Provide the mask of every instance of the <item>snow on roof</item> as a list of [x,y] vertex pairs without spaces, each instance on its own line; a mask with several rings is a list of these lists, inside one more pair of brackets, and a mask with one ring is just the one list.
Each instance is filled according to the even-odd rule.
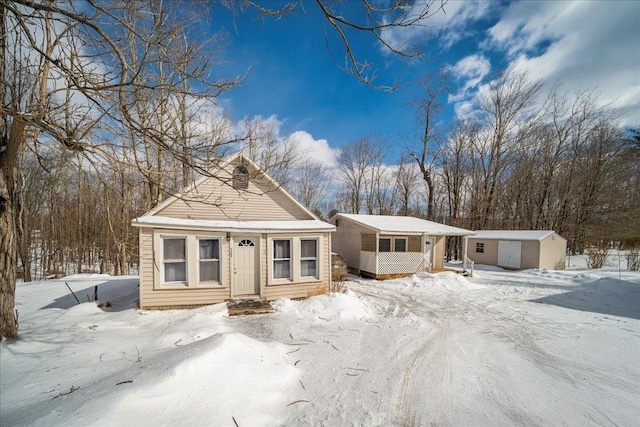
[[245,231],[268,232],[307,231],[335,231],[335,226],[319,220],[268,221],[247,221],[225,220],[207,220],[185,219],[156,216],[143,216],[133,220],[132,225],[137,227],[150,226],[162,228],[199,229],[203,229],[225,231]]
[[552,230],[481,230],[475,231],[476,235],[472,238],[481,239],[489,239],[512,240],[522,240],[541,241],[555,232]]
[[473,235],[473,231],[446,225],[414,217],[404,216],[372,215],[348,214],[339,213],[335,216],[348,219],[383,233],[423,234],[434,235],[460,236]]

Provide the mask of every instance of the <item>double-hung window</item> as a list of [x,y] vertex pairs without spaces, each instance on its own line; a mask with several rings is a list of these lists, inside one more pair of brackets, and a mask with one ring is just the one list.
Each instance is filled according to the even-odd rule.
[[273,239],[273,275],[274,279],[291,279],[291,239]]
[[394,237],[394,252],[406,252],[407,250],[407,239],[405,238],[400,238],[396,237],[395,239]]
[[165,237],[163,240],[163,262],[164,282],[186,282],[187,273],[186,262],[186,238],[182,237]]
[[300,270],[300,276],[305,277],[317,277],[317,269],[318,265],[317,260],[317,239],[301,239],[300,242],[301,247]]
[[220,282],[220,239],[199,238],[198,241],[198,261],[199,273],[198,282]]
[[381,252],[391,252],[391,238],[380,238],[378,241],[378,251]]

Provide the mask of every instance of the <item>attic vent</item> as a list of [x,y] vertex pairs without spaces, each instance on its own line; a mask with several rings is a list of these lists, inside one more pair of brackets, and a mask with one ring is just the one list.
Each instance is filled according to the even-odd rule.
[[248,189],[248,169],[242,165],[235,168],[232,175],[233,181],[233,189]]

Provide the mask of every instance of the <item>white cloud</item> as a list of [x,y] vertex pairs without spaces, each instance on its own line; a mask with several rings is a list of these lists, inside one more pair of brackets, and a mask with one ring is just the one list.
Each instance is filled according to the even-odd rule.
[[489,61],[485,56],[479,54],[475,54],[463,58],[454,65],[446,68],[459,83],[457,92],[448,95],[448,102],[454,104],[454,110],[457,118],[463,118],[473,112],[473,104],[472,99],[477,95],[482,83],[491,70],[491,65]]
[[335,167],[338,150],[330,147],[326,139],[314,139],[311,134],[302,130],[294,132],[287,137],[287,140],[295,145],[301,159],[308,160],[318,163],[330,168]]
[[[431,37],[439,37],[438,42],[446,49],[465,36],[470,36],[468,24],[486,16],[494,8],[495,4],[491,2],[481,1],[483,2],[455,0],[446,2],[439,10],[440,2],[434,2],[428,16],[420,21],[420,25],[414,25],[406,27],[395,27],[383,31],[383,39],[393,47],[397,48],[426,41]],[[416,0],[413,6],[407,8],[406,16],[416,16],[420,14],[426,2],[422,0]],[[384,53],[389,53],[385,46],[380,46]]]
[[488,31],[488,45],[505,52],[511,60],[508,69],[518,72],[526,72],[532,80],[541,79],[549,85],[561,80],[564,89],[569,93],[593,89],[597,89],[600,94],[599,101],[601,105],[607,105],[624,110],[623,124],[637,124],[640,118],[640,57],[638,53],[640,2],[603,2],[589,1],[585,2],[514,2],[505,10],[498,23]]
[[283,126],[284,122],[274,115],[264,118],[261,116],[255,116],[252,118],[246,118],[236,123],[234,127],[235,135],[241,138],[246,137],[251,129],[251,134],[253,138],[265,138],[275,142],[275,145],[282,148],[286,146],[293,146],[298,159],[302,161],[309,160],[330,168],[335,166],[336,160],[339,150],[331,147],[326,139],[316,139],[308,132],[304,130],[297,130],[290,133],[283,132]]

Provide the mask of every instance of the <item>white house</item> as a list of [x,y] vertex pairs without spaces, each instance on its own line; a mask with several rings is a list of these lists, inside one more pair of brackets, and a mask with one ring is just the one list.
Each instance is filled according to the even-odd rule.
[[273,300],[281,297],[296,298],[327,292],[331,278],[331,233],[335,230],[334,226],[320,220],[274,181],[243,153],[239,152],[221,164],[211,177],[203,177],[179,194],[166,200],[142,216],[133,220],[132,225],[139,229],[140,279],[140,308],[147,309],[185,308],[217,303],[231,299],[256,299]]
[[472,231],[446,225],[414,217],[375,215],[345,214],[339,213],[328,221],[337,227],[332,242],[332,250],[346,258],[348,266],[352,272],[376,278],[382,278],[406,275],[421,271],[436,271],[444,268],[445,236],[471,236]]

